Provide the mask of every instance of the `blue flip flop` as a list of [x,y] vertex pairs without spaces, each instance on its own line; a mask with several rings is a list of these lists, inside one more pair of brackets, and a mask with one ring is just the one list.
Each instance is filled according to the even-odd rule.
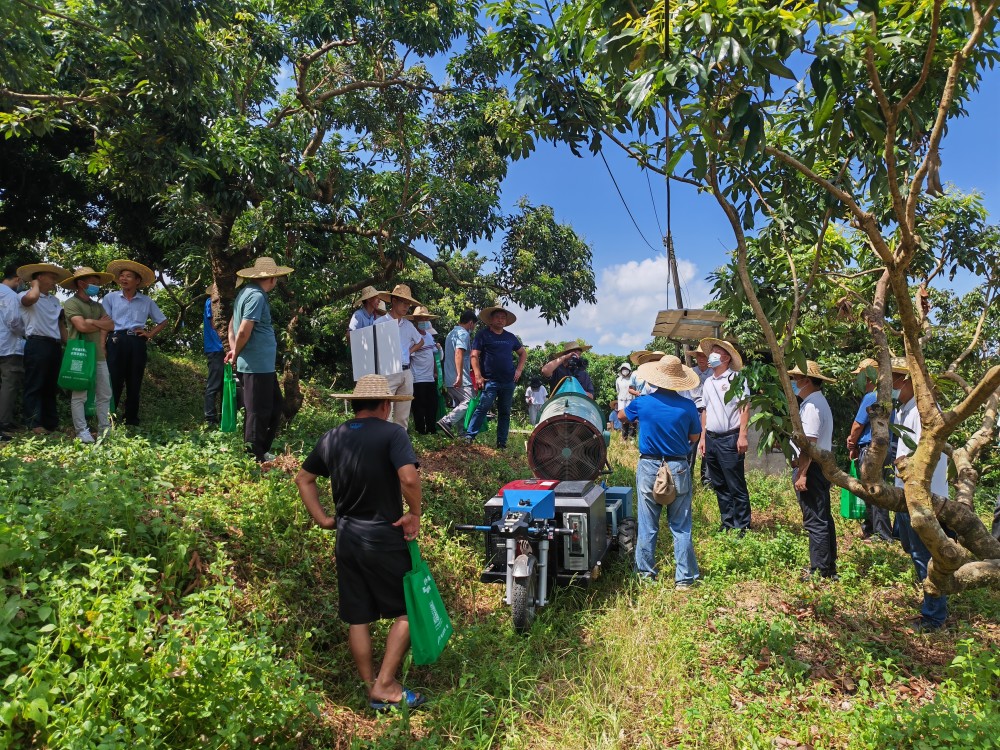
[[371,709],[379,713],[384,713],[395,710],[400,710],[405,702],[406,707],[411,710],[418,708],[427,702],[426,696],[412,691],[403,687],[403,700],[397,702],[370,700],[369,704]]

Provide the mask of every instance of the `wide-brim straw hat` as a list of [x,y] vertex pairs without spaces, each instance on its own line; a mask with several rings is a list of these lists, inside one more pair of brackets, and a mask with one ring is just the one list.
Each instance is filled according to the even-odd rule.
[[684,365],[679,358],[673,355],[665,355],[661,359],[645,363],[638,368],[636,375],[647,385],[677,391],[684,391],[693,389],[700,385],[701,381],[693,369]]
[[479,318],[481,322],[487,325],[490,325],[492,315],[498,311],[502,311],[506,313],[507,317],[507,326],[512,325],[517,319],[515,315],[507,309],[501,306],[491,306],[483,309],[479,314]]
[[706,355],[710,355],[713,346],[718,346],[724,349],[731,357],[729,368],[734,371],[738,371],[742,369],[743,365],[742,357],[733,344],[725,340],[712,337],[708,337],[700,340],[699,347]]
[[235,273],[240,278],[252,280],[272,278],[285,276],[293,272],[295,268],[277,265],[271,257],[264,256],[256,259],[253,266],[239,270]]
[[358,380],[352,393],[339,393],[333,394],[334,398],[349,400],[386,400],[394,402],[413,400],[413,395],[391,393],[387,379],[381,375],[372,374],[363,376]]
[[99,277],[98,285],[105,285],[115,280],[115,278],[112,274],[105,272],[99,272],[87,266],[83,266],[76,269],[69,278],[59,283],[62,287],[70,290],[74,289],[76,280],[82,278],[90,276],[95,276]]
[[366,301],[372,298],[379,297],[382,292],[369,285],[365,287],[359,292],[354,305],[360,306]]
[[658,361],[664,357],[665,353],[661,351],[650,351],[645,350],[634,352],[630,355],[630,359],[637,367],[650,362],[654,362]]
[[860,361],[857,367],[850,372],[855,375],[865,372],[870,368],[878,369],[878,361],[872,358],[865,358]]
[[409,302],[411,306],[421,306],[420,302],[413,298],[410,286],[406,284],[397,284],[391,292],[379,292],[380,299],[384,300],[387,304],[391,304],[391,298],[394,297],[403,299]]
[[121,271],[127,270],[131,271],[140,277],[139,287],[144,288],[153,284],[155,280],[155,274],[152,269],[138,262],[121,259],[117,259],[107,265],[106,272],[112,275],[116,281]]
[[573,341],[568,341],[560,344],[561,350],[552,357],[556,359],[574,351],[586,352],[591,350],[592,346]]
[[900,374],[909,375],[910,373],[909,365],[906,357],[891,357],[890,362],[891,370],[892,374]]
[[56,265],[48,263],[36,263],[34,264],[28,264],[17,268],[16,273],[19,278],[27,283],[31,283],[33,275],[40,273],[53,273],[58,277],[55,283],[60,283],[72,274],[70,271]]
[[387,313],[387,309],[385,301],[380,298],[376,306],[376,311],[383,313]]
[[788,375],[798,375],[821,380],[828,382],[833,382],[834,378],[829,377],[823,374],[820,369],[818,363],[812,360],[807,360],[807,369],[804,374],[797,365],[788,371]]
[[413,320],[433,320],[438,318],[439,316],[430,314],[428,308],[422,305],[418,305],[411,314],[404,316],[406,319]]

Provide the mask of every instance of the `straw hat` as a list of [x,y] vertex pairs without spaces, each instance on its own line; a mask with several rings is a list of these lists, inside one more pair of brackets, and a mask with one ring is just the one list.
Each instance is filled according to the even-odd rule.
[[405,284],[397,284],[391,292],[379,292],[379,297],[388,304],[391,304],[391,297],[395,297],[403,299],[409,302],[411,306],[419,306],[421,303],[414,299],[409,285]]
[[807,370],[804,374],[798,366],[797,366],[787,371],[789,375],[804,375],[808,377],[828,382],[833,382],[834,378],[823,375],[816,361],[811,360],[807,360]]
[[128,270],[136,274],[140,279],[139,288],[144,288],[153,284],[155,280],[155,273],[148,267],[140,263],[122,259],[117,259],[107,265],[106,272],[112,275],[116,280],[121,271]]
[[870,368],[878,368],[878,362],[872,358],[865,358],[861,360],[856,369],[852,370],[851,372],[856,375],[866,371]]
[[376,311],[383,313],[387,313],[387,309],[385,301],[380,298],[376,306]]
[[277,265],[273,258],[265,256],[255,259],[253,266],[239,270],[236,274],[240,278],[253,280],[279,277],[288,275],[295,270],[290,267]]
[[332,394],[334,398],[349,400],[386,400],[394,402],[403,401],[409,401],[413,399],[413,395],[394,394],[389,390],[388,381],[384,376],[372,374],[363,376],[357,381],[353,392],[349,394],[343,393]]
[[411,314],[404,316],[406,319],[413,320],[433,320],[438,318],[439,316],[430,314],[428,308],[422,305],[418,305]]
[[684,365],[678,357],[671,355],[664,355],[661,359],[644,363],[637,369],[636,376],[650,386],[677,391],[689,390],[697,387],[701,382],[697,374],[690,368]]
[[31,282],[34,275],[40,273],[51,273],[56,274],[57,278],[56,283],[59,283],[71,275],[71,272],[61,267],[48,263],[36,263],[18,267],[16,271],[17,276],[27,283]]
[[516,317],[512,312],[501,306],[492,306],[484,308],[480,313],[479,316],[480,321],[486,325],[490,325],[492,315],[497,311],[504,311],[507,315],[507,326],[511,325],[516,321]]
[[354,304],[357,306],[361,306],[366,301],[371,298],[378,297],[381,293],[372,286],[370,285],[363,288],[359,293]]
[[700,341],[699,347],[706,355],[710,355],[713,346],[718,346],[722,348],[730,355],[731,359],[729,367],[734,371],[738,371],[742,369],[743,365],[743,361],[741,356],[734,346],[730,342],[720,339],[711,337],[707,337]]
[[903,374],[909,376],[910,372],[908,363],[906,357],[892,357],[890,361],[892,374]]
[[631,354],[630,359],[635,366],[640,366],[646,363],[658,361],[665,356],[665,353],[661,351],[638,351]]
[[576,341],[566,341],[559,345],[563,348],[558,353],[553,356],[553,359],[557,359],[573,351],[579,351],[582,353],[592,350],[592,346],[580,343]]
[[109,273],[96,271],[88,266],[83,266],[77,268],[69,278],[59,283],[64,289],[75,290],[75,283],[77,279],[89,276],[95,276],[99,277],[98,285],[104,285],[113,281],[115,277]]

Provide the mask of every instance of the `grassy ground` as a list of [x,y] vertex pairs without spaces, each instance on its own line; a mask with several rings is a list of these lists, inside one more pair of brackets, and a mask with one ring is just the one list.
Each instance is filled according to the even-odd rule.
[[[0,674],[9,674],[0,693],[0,748],[248,747],[693,748],[995,747],[1000,731],[1000,594],[978,591],[953,598],[949,630],[917,636],[908,629],[920,599],[908,559],[894,546],[862,544],[854,522],[838,522],[841,582],[827,585],[799,583],[798,574],[808,558],[798,510],[788,480],[751,476],[756,531],[743,540],[719,533],[715,498],[700,488],[695,497],[695,545],[705,581],[687,594],[672,591],[669,531],[660,535],[665,582],[642,586],[630,576],[627,560],[609,556],[602,578],[589,588],[559,588],[526,638],[513,635],[500,587],[480,584],[481,537],[448,533],[449,523],[478,521],[483,501],[508,480],[529,475],[522,448],[499,453],[483,444],[463,449],[439,437],[417,437],[427,512],[422,548],[453,616],[457,632],[437,665],[407,668],[404,682],[432,697],[427,709],[412,716],[373,717],[346,648],[346,629],[338,619],[333,535],[311,526],[289,477],[317,436],[344,418],[343,407],[312,390],[306,407],[283,437],[287,451],[264,473],[243,455],[236,438],[200,429],[200,374],[197,365],[159,355],[152,364],[141,433],[121,433],[89,450],[64,436],[18,439],[0,451]],[[636,453],[616,440],[611,445],[612,484],[632,483]]]

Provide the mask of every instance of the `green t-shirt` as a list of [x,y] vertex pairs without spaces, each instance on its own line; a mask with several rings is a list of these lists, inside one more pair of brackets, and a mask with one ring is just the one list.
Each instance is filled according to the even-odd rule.
[[85,301],[76,296],[74,296],[62,304],[67,322],[68,336],[70,340],[79,338],[95,343],[96,357],[97,361],[104,361],[106,357],[101,342],[103,332],[97,331],[90,333],[80,333],[72,323],[72,318],[78,316],[88,320],[98,320],[107,313],[100,303],[92,300]]

